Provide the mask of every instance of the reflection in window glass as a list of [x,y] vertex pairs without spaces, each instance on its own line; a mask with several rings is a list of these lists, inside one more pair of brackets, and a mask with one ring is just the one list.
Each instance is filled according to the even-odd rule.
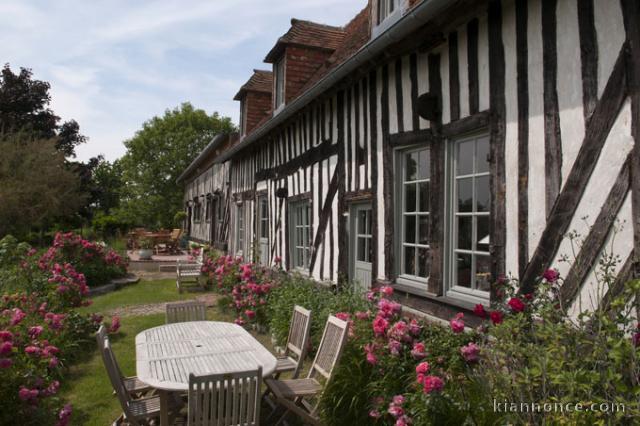
[[401,169],[398,175],[403,177],[400,186],[400,195],[402,208],[400,217],[401,233],[400,239],[401,257],[399,264],[400,274],[412,278],[428,278],[430,266],[429,252],[430,232],[430,151],[424,148],[404,152],[401,157]]
[[311,256],[311,227],[310,218],[311,208],[308,200],[292,204],[291,224],[293,236],[293,246],[292,263],[293,267],[308,270]]
[[483,136],[454,143],[453,148],[454,163],[453,188],[454,195],[453,216],[453,224],[455,235],[452,255],[455,285],[481,291],[489,291],[490,275],[491,270],[489,253],[490,247],[490,207],[491,199],[488,155],[489,151],[489,137]]

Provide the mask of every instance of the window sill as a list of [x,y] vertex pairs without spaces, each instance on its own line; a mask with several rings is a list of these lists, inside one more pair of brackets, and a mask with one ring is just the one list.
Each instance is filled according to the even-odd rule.
[[396,290],[416,296],[425,298],[459,308],[471,311],[474,309],[476,304],[481,304],[489,308],[489,300],[484,298],[475,297],[461,294],[458,292],[453,292],[454,294],[450,291],[445,295],[439,296],[437,294],[427,291],[425,283],[409,280],[405,278],[398,277],[394,283],[392,283],[392,287]]

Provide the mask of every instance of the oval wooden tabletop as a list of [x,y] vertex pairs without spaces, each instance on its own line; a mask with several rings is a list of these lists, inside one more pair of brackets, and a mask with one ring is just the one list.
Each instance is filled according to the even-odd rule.
[[163,325],[143,331],[136,336],[136,361],[137,375],[140,380],[155,388],[165,390],[184,391],[188,389],[189,373],[199,374],[228,373],[256,368],[261,365],[264,377],[272,375],[276,365],[276,358],[249,333],[243,328],[235,324],[223,322],[198,321]]

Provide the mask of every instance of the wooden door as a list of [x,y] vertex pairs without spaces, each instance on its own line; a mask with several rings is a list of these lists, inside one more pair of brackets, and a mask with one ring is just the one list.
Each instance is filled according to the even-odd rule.
[[269,219],[268,202],[266,196],[260,196],[258,199],[258,228],[259,250],[259,261],[262,266],[270,266],[270,255],[269,232]]
[[372,210],[370,204],[355,204],[351,210],[351,227],[350,231],[351,249],[351,278],[353,282],[363,290],[371,289],[372,279]]

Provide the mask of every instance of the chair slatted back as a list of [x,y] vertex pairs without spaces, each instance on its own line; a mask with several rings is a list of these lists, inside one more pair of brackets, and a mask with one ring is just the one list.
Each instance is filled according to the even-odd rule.
[[262,379],[262,368],[260,367],[256,370],[252,370],[227,374],[217,374],[201,376],[190,374],[189,378],[188,401],[188,426],[195,426],[257,426],[260,422],[260,394]]
[[124,413],[128,420],[133,421],[129,408],[129,404],[132,400],[125,386],[122,375],[116,361],[108,337],[104,341],[104,346],[103,353],[104,351],[103,361],[113,388],[115,391]]
[[178,228],[176,228],[171,231],[171,239],[176,241],[179,240],[180,237],[182,233],[182,229]]
[[347,322],[341,320],[334,316],[329,316],[325,327],[318,351],[315,358],[308,375],[309,378],[315,377],[319,373],[328,381],[332,375],[333,369],[337,363],[341,355],[347,340],[348,333],[348,326]]
[[206,318],[206,304],[201,301],[191,301],[187,302],[169,303],[166,306],[166,324],[194,321],[204,321]]
[[297,378],[308,350],[311,325],[311,311],[308,310],[300,306],[296,305],[294,308],[287,341],[285,349],[285,355],[293,359],[292,354],[294,354],[297,365],[293,373],[293,378]]

